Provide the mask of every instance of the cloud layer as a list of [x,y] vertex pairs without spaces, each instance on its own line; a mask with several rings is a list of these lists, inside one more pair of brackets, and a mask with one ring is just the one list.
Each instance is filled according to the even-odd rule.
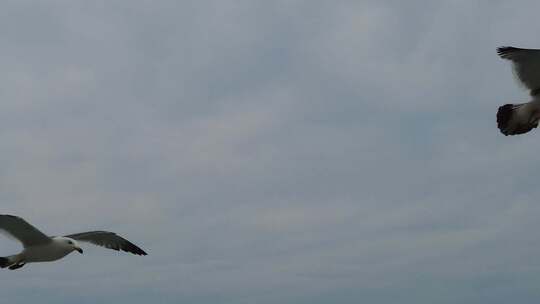
[[[540,240],[536,235],[540,213],[537,161],[540,144],[534,133],[507,139],[496,130],[495,111],[500,104],[528,99],[512,79],[509,63],[496,58],[495,48],[500,45],[540,47],[533,25],[540,4],[525,0],[521,6],[500,1],[396,2],[364,1],[236,1],[5,2],[0,13],[0,83],[0,185],[1,211],[22,216],[51,235],[97,229],[112,230],[136,242],[150,254],[141,259],[91,247],[81,256],[70,256],[56,264],[33,264],[15,272],[0,272],[4,300],[24,304],[36,299],[58,303],[128,302],[133,303],[389,303],[533,303],[538,297]],[[18,244],[4,238],[0,243],[0,256],[19,251]]]

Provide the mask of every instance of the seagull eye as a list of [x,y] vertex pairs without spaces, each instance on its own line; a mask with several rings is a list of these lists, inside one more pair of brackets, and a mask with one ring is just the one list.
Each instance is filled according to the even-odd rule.
[[72,241],[68,241],[68,244],[73,244]]

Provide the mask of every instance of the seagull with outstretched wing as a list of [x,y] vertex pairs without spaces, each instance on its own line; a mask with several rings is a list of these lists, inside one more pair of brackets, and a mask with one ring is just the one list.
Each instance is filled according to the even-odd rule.
[[23,267],[26,263],[41,262],[48,262],[58,260],[64,257],[73,251],[77,251],[82,254],[83,252],[77,241],[90,243],[119,251],[120,250],[139,255],[147,255],[147,253],[137,246],[125,239],[112,232],[102,231],[94,231],[62,236],[49,237],[31,225],[23,219],[19,217],[11,215],[0,215],[0,231],[4,232],[13,237],[21,242],[24,248],[22,252],[18,254],[5,257],[0,257],[0,268],[8,268],[12,270]]
[[514,71],[517,77],[524,87],[530,90],[530,95],[532,96],[532,100],[526,103],[516,104],[506,104],[498,108],[497,117],[497,122],[499,130],[505,135],[514,135],[526,133],[537,127],[540,119],[540,49],[527,49],[505,46],[497,49],[499,56],[504,59],[510,60],[513,64]]

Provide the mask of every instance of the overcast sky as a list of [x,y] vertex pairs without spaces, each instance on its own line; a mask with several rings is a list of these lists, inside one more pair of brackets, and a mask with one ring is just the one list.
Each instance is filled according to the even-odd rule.
[[[380,1],[253,0],[127,1],[0,1],[0,213],[17,214],[52,236],[98,229],[115,231],[139,245],[150,254],[145,258],[85,245],[85,255],[73,254],[56,263],[30,264],[17,271],[0,271],[2,302],[18,304],[40,300],[46,303],[214,303],[381,303],[428,304],[437,303],[537,303],[540,296],[540,187],[540,131],[505,138],[495,126],[496,107],[509,102],[527,101],[528,95],[514,82],[509,63],[498,58],[494,49],[501,45],[540,48],[537,21],[539,1]],[[7,238],[0,238],[0,256],[17,253],[21,245]]]

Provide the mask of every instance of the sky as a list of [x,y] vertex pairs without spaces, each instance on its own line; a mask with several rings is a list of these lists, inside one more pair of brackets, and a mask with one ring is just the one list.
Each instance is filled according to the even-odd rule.
[[[16,271],[0,271],[2,301],[13,304],[40,301],[51,303],[285,303],[405,303],[537,303],[540,296],[540,189],[536,186],[540,173],[540,133],[536,130],[521,136],[504,137],[496,127],[495,114],[501,104],[528,101],[528,94],[515,82],[509,62],[497,58],[497,46],[540,47],[537,19],[539,1],[457,0],[453,1],[239,0],[172,1],[22,1],[0,1],[0,213],[19,215],[51,236],[94,230],[113,230],[149,252],[145,258],[87,245],[83,256],[73,253],[59,262],[30,264]],[[16,241],[1,237],[0,255],[12,255],[22,249]]]

